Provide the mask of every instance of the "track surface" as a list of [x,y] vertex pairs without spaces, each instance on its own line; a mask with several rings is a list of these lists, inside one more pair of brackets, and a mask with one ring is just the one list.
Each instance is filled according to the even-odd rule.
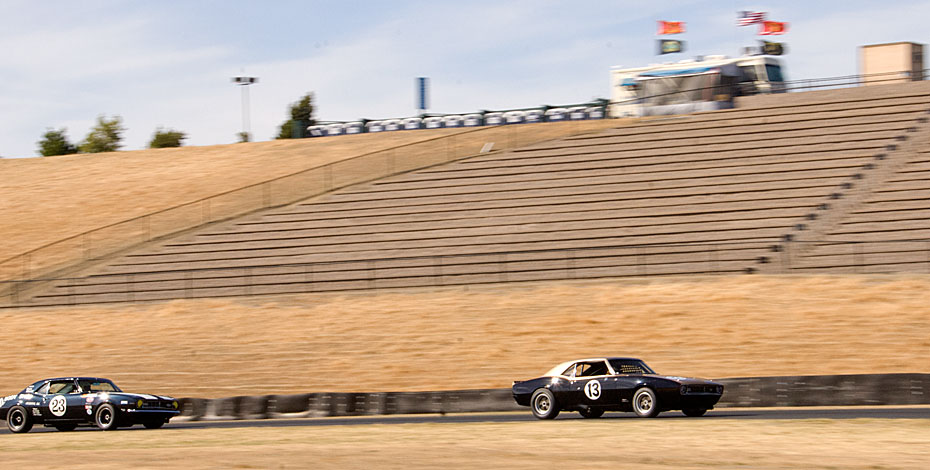
[[[178,421],[168,424],[165,429],[207,429],[230,428],[285,427],[320,427],[324,426],[412,424],[429,423],[498,423],[536,421],[528,411],[524,413],[475,413],[471,414],[383,416],[361,417],[248,420]],[[892,408],[771,409],[747,410],[723,410],[711,411],[703,418],[687,418],[679,412],[667,412],[654,419],[685,420],[743,419],[787,420],[798,419],[930,419],[930,408]],[[614,420],[637,419],[632,413],[610,413],[598,420]],[[575,413],[563,412],[558,419],[584,419]],[[57,432],[52,428],[38,426],[30,432]],[[4,425],[0,434],[11,434]],[[126,430],[145,430],[140,425]],[[91,431],[95,428],[81,428],[77,431]]]

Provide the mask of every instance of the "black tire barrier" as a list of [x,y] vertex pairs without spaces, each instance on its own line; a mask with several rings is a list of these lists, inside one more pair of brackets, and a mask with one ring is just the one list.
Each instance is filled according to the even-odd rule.
[[[214,399],[180,398],[181,415],[193,419],[248,419],[413,414],[436,414],[482,412],[498,412],[527,410],[514,402],[510,389],[466,390],[421,392],[353,393],[312,393],[289,395],[240,396]],[[725,391],[717,407],[875,406],[884,405],[930,405],[930,374],[875,374],[731,378],[715,380],[725,385]]]

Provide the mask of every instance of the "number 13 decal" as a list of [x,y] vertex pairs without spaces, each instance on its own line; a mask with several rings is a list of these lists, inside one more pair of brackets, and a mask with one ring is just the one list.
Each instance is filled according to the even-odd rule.
[[596,400],[600,397],[601,393],[601,384],[595,380],[587,382],[584,388],[584,392],[587,397],[592,400]]

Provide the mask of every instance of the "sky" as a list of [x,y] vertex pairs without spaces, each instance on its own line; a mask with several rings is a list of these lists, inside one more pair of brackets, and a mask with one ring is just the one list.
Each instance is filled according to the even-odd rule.
[[[430,112],[455,113],[584,102],[609,96],[609,71],[612,66],[633,67],[712,54],[738,55],[742,46],[757,44],[756,27],[736,27],[737,10],[766,11],[770,20],[789,22],[788,34],[775,38],[788,44],[789,52],[784,58],[788,80],[850,75],[858,72],[857,49],[860,45],[904,41],[930,44],[930,0],[771,1],[761,2],[679,0],[675,1],[418,0],[288,1],[193,0],[131,1],[111,0],[60,1],[0,0],[0,136],[0,157],[36,157],[37,143],[48,129],[65,128],[71,142],[82,141],[99,116],[121,116],[125,128],[123,150],[145,149],[157,127],[186,132],[188,146],[234,143],[243,126],[241,88],[231,83],[231,76],[257,76],[260,82],[249,87],[252,140],[273,140],[279,125],[288,118],[288,106],[306,93],[314,92],[317,119],[338,121],[411,116],[416,113],[414,77],[430,77]],[[686,21],[687,32],[674,38],[687,41],[686,53],[659,57],[655,55],[656,21]]]

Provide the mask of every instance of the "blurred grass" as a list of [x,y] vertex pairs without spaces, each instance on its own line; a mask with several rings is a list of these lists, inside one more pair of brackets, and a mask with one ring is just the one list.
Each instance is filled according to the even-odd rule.
[[112,378],[125,389],[182,396],[217,397],[245,394],[507,388],[513,380],[536,377],[556,363],[575,357],[614,355],[640,357],[661,373],[717,378],[747,376],[914,372],[930,373],[930,301],[930,275],[892,276],[758,276],[530,283],[479,287],[371,292],[347,295],[317,294],[256,298],[181,300],[163,303],[0,310],[0,395],[15,393],[26,384],[48,376],[95,375]]
[[647,469],[722,468],[780,469],[785,468],[829,469],[924,469],[930,460],[930,420],[725,420],[701,419],[558,420],[553,422],[359,425],[314,427],[270,427],[227,429],[189,429],[135,430],[111,432],[36,433],[25,435],[6,435],[0,438],[0,460],[6,468],[21,468],[40,462],[67,462],[68,469],[163,468],[211,469],[226,468],[338,468],[343,469],[478,468],[511,468],[515,466],[569,466],[573,468],[643,468]]

